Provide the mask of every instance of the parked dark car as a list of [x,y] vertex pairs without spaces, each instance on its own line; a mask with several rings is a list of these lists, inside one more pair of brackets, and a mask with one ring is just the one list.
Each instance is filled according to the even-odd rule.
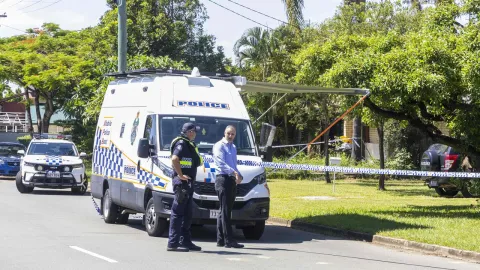
[[19,150],[25,150],[25,146],[23,144],[17,143],[4,142],[0,142],[0,176],[16,176],[20,168],[21,156],[16,152]]
[[[432,144],[423,154],[421,160],[421,171],[428,171],[457,172],[467,171],[470,172],[474,170],[471,164],[469,156],[465,155],[446,145],[440,144]],[[456,178],[430,177],[424,179],[429,188],[434,188],[438,195],[448,197],[455,196],[460,191],[464,197],[478,197],[480,194],[480,179]]]

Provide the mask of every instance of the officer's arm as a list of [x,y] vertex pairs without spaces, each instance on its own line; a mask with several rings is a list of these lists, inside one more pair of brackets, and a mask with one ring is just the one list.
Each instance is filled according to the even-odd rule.
[[172,165],[174,169],[178,175],[179,179],[185,181],[189,179],[191,178],[183,174],[181,168],[180,162],[180,158],[176,155],[172,155]]
[[183,156],[183,145],[181,141],[180,141],[178,142],[177,142],[174,148],[172,155],[172,166],[178,175],[179,179],[185,181],[189,179],[190,179],[190,177],[183,174],[181,168],[180,161]]

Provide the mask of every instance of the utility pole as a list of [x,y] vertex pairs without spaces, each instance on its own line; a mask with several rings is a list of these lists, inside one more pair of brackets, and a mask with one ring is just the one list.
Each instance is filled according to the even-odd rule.
[[117,0],[118,8],[118,72],[122,73],[126,71],[126,62],[127,42],[127,38],[126,5],[126,0]]

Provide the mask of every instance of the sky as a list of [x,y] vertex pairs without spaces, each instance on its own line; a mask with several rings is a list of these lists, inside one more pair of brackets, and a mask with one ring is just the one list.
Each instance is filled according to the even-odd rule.
[[[7,18],[0,17],[0,37],[5,37],[22,34],[25,29],[39,27],[46,22],[58,23],[62,29],[77,30],[98,24],[100,18],[108,8],[103,0],[0,0],[0,15],[6,12]],[[217,45],[224,46],[226,57],[233,57],[233,46],[246,29],[259,25],[241,17],[211,2],[212,1],[263,24],[273,28],[279,26],[279,22],[239,6],[227,0],[199,0],[205,5],[209,18],[204,25],[204,31],[217,37]],[[319,23],[334,15],[337,7],[343,0],[304,0],[304,19],[312,23]],[[280,20],[286,21],[284,6],[281,0],[231,0]]]

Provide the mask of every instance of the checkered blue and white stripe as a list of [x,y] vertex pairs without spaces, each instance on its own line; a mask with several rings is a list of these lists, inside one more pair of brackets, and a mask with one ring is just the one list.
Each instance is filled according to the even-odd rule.
[[61,165],[62,163],[62,158],[59,156],[46,156],[46,162],[48,165],[57,166]]
[[97,174],[100,174],[109,177],[113,177],[119,179],[123,179],[123,175],[122,171],[123,163],[122,152],[118,149],[117,149],[113,143],[109,148],[104,148],[100,147],[100,142],[101,130],[97,129],[94,158],[93,159],[93,165]]
[[[114,177],[119,179],[123,179],[123,175],[122,170],[124,164],[123,155],[121,151],[112,143],[110,147],[106,148],[100,147],[101,130],[97,128],[96,136],[95,149],[95,153],[93,158],[93,162],[94,168],[98,171],[94,173],[103,175],[109,177]],[[137,179],[139,182],[144,184],[151,183],[156,186],[165,187],[165,183],[161,182],[161,178],[152,174],[142,169],[137,173]],[[170,176],[174,171],[167,167],[161,162],[162,171],[167,174],[166,175]]]
[[[385,169],[361,168],[333,166],[322,166],[306,164],[292,164],[268,162],[259,162],[247,160],[237,160],[237,165],[252,166],[259,167],[276,169],[299,170],[326,172],[335,172],[353,174],[361,174],[384,175],[416,176],[433,177],[438,177],[471,178],[480,178],[480,173],[462,172],[445,172],[423,171],[397,170]],[[213,156],[209,155],[202,155],[205,163],[214,163]]]
[[137,177],[141,184],[146,184],[151,183],[155,186],[165,187],[165,183],[161,182],[161,180],[159,177],[155,176],[151,173],[144,171],[146,170],[141,169],[140,170],[137,175]]

